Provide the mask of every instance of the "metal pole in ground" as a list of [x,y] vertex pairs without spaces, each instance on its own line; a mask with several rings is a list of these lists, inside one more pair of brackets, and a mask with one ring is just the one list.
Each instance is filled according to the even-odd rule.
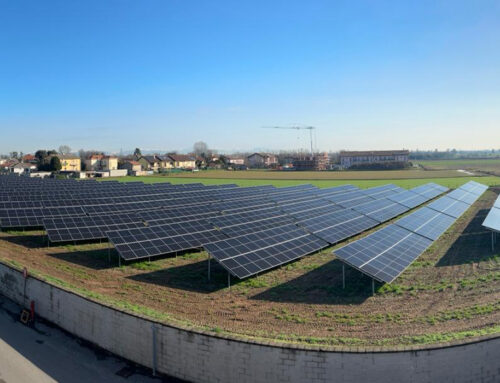
[[373,278],[372,279],[372,296],[374,295],[375,291],[375,282]]
[[342,288],[345,289],[345,266],[346,265],[342,264]]
[[230,289],[230,275],[229,270],[227,274],[228,276],[228,289]]
[[210,276],[211,270],[210,271],[211,266],[211,258],[209,254],[208,256],[208,281],[210,281],[211,275]]
[[491,243],[492,252],[494,252],[494,242],[495,238],[494,236],[495,232],[493,231],[492,230]]

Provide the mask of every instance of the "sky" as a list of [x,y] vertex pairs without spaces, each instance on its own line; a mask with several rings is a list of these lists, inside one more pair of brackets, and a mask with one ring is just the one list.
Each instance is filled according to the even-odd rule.
[[39,148],[56,148],[67,144],[75,151],[82,148],[116,152],[135,149],[186,152],[199,140],[222,152],[265,150],[297,150],[309,147],[309,130],[265,129],[274,126],[314,126],[314,148],[321,151],[395,149],[500,149],[500,1],[373,1],[278,1],[94,0],[78,1],[0,0],[0,154],[14,151],[33,152]]

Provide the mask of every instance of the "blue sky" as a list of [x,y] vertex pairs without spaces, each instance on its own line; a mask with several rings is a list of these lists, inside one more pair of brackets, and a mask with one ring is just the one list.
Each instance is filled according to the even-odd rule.
[[500,1],[490,1],[250,1],[49,1],[0,0],[0,152],[20,151],[31,152],[41,147],[53,148],[65,143],[74,149],[97,149],[113,152],[135,148],[188,151],[196,141],[203,140],[212,148],[224,151],[263,149],[297,149],[308,147],[308,132],[262,129],[266,126],[302,124],[316,126],[316,146],[319,150],[408,148],[413,149],[483,149],[500,147]]

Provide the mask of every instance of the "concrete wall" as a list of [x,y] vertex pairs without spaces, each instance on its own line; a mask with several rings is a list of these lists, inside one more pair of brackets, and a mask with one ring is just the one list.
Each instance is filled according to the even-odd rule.
[[[500,382],[500,337],[478,340],[467,344],[451,345],[441,348],[385,352],[370,351],[366,349],[354,351],[328,351],[317,348],[288,347],[221,337],[157,323],[110,308],[37,279],[29,277],[26,284],[27,302],[35,300],[37,314],[78,336],[127,359],[152,368],[153,364],[153,343],[157,357],[156,366],[158,371],[187,380],[201,382],[389,382]],[[0,293],[19,303],[23,303],[24,279],[22,273],[0,263]],[[156,342],[153,342],[153,324],[156,329]]]

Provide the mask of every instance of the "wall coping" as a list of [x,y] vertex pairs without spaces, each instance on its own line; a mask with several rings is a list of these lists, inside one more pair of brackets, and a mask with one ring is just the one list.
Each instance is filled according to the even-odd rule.
[[[335,353],[351,353],[356,354],[377,353],[382,354],[406,352],[426,351],[444,349],[485,342],[494,339],[500,338],[500,333],[473,337],[448,342],[420,345],[380,346],[350,346],[310,345],[302,343],[298,343],[261,339],[256,339],[237,334],[219,334],[189,326],[165,321],[160,321],[141,314],[135,313],[92,299],[70,289],[65,288],[28,273],[28,279],[34,279],[51,287],[73,295],[99,306],[150,322],[155,325],[159,325],[168,327],[172,329],[224,340],[255,345],[300,351],[311,351]],[[3,266],[22,275],[23,271],[12,265],[8,264],[4,261],[0,260],[0,265]]]

